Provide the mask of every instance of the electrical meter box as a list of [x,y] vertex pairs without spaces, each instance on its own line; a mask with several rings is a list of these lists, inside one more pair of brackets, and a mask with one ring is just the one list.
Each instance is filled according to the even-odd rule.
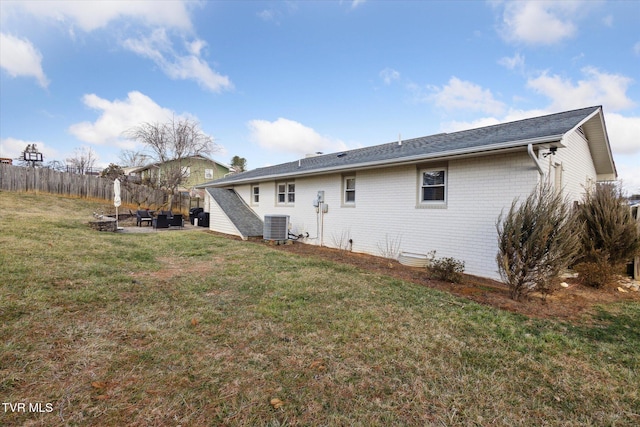
[[324,203],[324,191],[320,190],[322,191],[318,191],[317,195],[317,199],[318,203]]

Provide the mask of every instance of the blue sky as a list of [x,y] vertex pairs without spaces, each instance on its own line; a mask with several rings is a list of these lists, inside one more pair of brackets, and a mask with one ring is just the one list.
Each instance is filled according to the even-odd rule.
[[602,105],[618,172],[628,192],[640,192],[640,2],[632,1],[353,1],[47,1],[1,1],[0,9],[0,157],[17,157],[27,144],[36,143],[47,161],[67,159],[82,147],[89,147],[97,154],[99,167],[117,161],[122,150],[142,150],[141,146],[124,138],[122,132],[143,122],[165,122],[170,116],[195,118],[220,147],[214,158],[227,164],[235,154],[247,159],[249,169],[294,160],[314,151],[330,152],[404,139],[480,126],[594,105]]

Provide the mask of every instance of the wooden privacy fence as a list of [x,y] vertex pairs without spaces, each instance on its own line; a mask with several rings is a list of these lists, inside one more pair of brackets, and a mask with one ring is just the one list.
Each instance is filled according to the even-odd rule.
[[[59,172],[51,169],[14,166],[0,163],[0,190],[20,192],[41,192],[85,198],[92,198],[109,200],[113,201],[114,194],[113,189],[113,181],[109,179],[91,175],[81,175],[65,172]],[[121,186],[121,199],[124,204],[155,208],[162,206],[167,202],[166,192],[130,182],[123,182]],[[180,200],[180,196],[176,196],[176,201]]]

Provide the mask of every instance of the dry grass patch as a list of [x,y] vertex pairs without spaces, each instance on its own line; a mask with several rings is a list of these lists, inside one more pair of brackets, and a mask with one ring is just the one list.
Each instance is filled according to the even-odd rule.
[[[636,302],[604,307],[583,326],[533,319],[497,310],[414,284],[358,268],[201,233],[112,234],[95,232],[86,227],[93,206],[54,197],[0,193],[0,274],[4,279],[0,288],[0,394],[6,402],[42,402],[54,405],[51,413],[1,413],[1,425],[196,425],[635,425],[639,421],[638,370],[640,308]],[[31,210],[28,216],[14,215],[5,209],[7,205],[19,212],[23,204]]]

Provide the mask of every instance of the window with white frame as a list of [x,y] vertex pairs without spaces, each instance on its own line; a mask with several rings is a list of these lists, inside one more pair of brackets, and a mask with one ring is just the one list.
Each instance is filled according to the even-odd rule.
[[344,186],[344,204],[351,205],[355,204],[356,196],[356,176],[345,176],[343,184]]
[[181,173],[182,177],[187,178],[191,177],[190,176],[190,166],[183,166],[181,169]]
[[432,169],[422,169],[420,172],[420,203],[425,204],[441,204],[446,202],[446,192],[447,172],[446,168],[436,168]]
[[251,199],[253,204],[259,204],[260,194],[260,189],[258,185],[254,185],[253,187],[252,185],[252,199]]
[[287,184],[287,202],[290,203],[294,203],[295,201],[295,184],[291,183]]
[[212,169],[205,169],[204,172],[205,179],[213,179],[214,175],[214,170]]
[[295,183],[288,183],[277,183],[277,204],[291,204],[295,203]]

